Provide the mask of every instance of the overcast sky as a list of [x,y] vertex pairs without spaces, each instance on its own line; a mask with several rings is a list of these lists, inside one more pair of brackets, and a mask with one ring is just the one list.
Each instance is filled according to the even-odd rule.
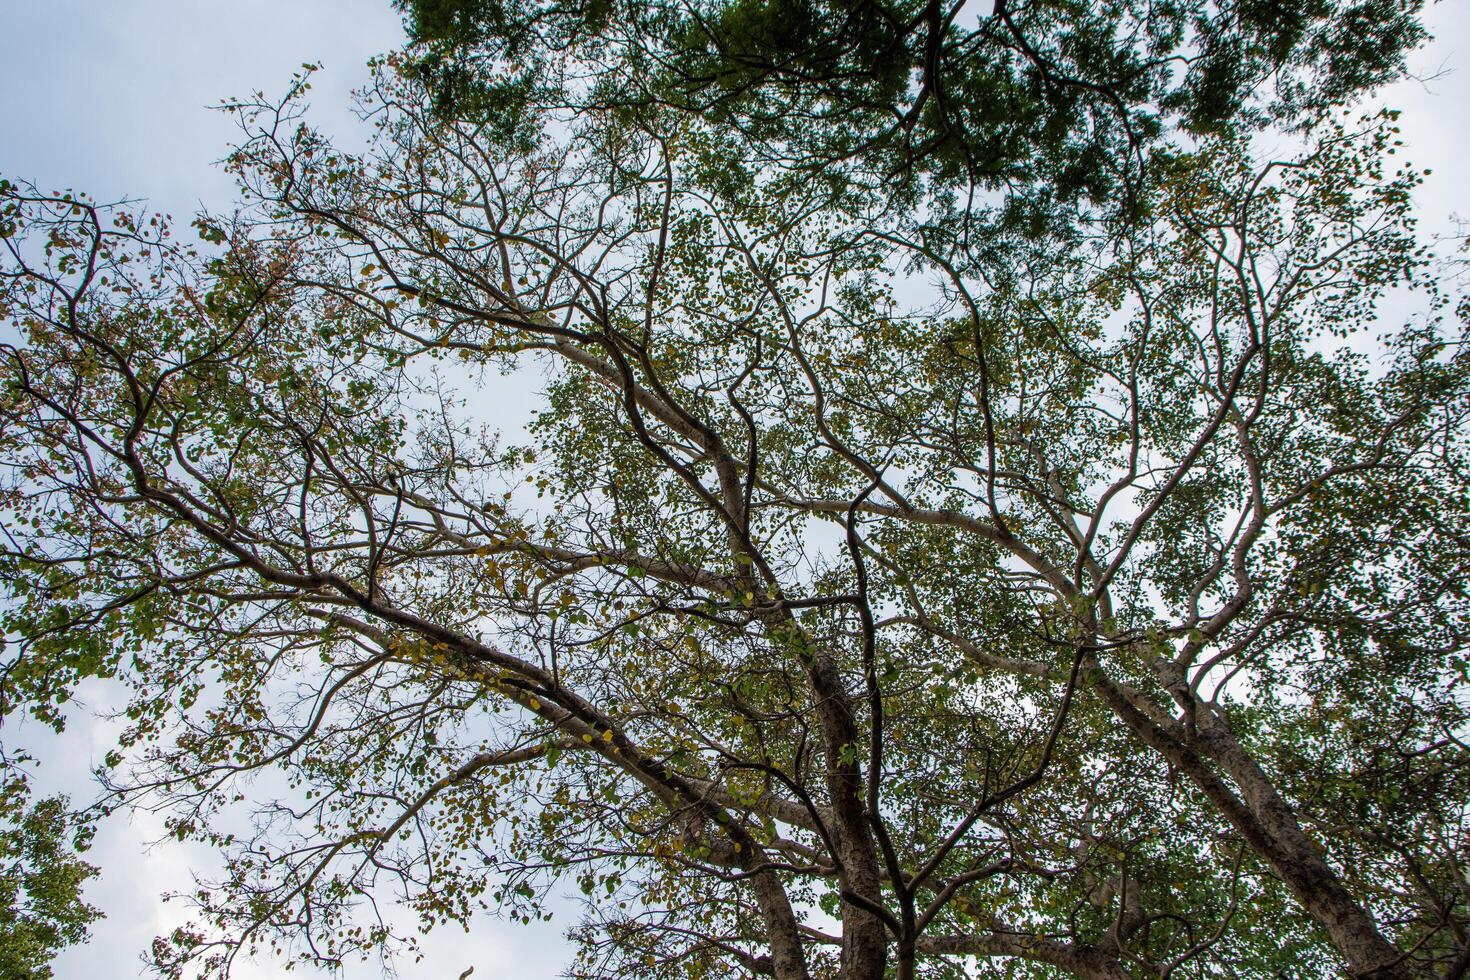
[[[313,122],[339,137],[359,130],[349,110],[349,91],[366,80],[365,60],[398,44],[402,27],[385,0],[0,0],[0,174],[31,179],[43,189],[83,189],[99,200],[137,197],[185,222],[199,206],[225,210],[232,199],[231,181],[215,166],[236,133],[229,117],[206,106],[259,89],[278,94],[304,61],[325,66],[313,87]],[[57,966],[60,980],[100,980],[137,975],[147,943],[179,922],[182,910],[157,901],[160,890],[188,886],[188,868],[207,864],[207,856],[179,845],[144,846],[160,831],[154,820],[122,818],[106,825],[91,856],[105,871],[88,896],[107,913],[88,948],[67,952]],[[1453,231],[1452,214],[1470,217],[1470,82],[1470,6],[1459,0],[1444,0],[1429,11],[1438,40],[1414,59],[1416,70],[1433,81],[1398,85],[1383,101],[1403,110],[1409,159],[1434,169],[1419,198],[1426,231],[1438,234]],[[469,936],[442,931],[428,938],[429,958],[399,966],[404,978],[452,978],[474,965],[476,980],[507,976],[528,980],[556,977],[570,955],[561,933],[570,921],[524,929],[484,919]],[[50,781],[84,797],[89,766],[110,746],[113,728],[80,722],[61,741],[45,741]],[[266,962],[240,972],[246,978],[278,977],[278,967]],[[374,966],[347,968],[349,978],[378,976]]]

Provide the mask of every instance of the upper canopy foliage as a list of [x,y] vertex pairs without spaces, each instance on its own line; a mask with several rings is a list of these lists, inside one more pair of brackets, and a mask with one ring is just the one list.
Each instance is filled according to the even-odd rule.
[[[1352,54],[1328,6],[1008,8],[962,33],[946,8],[934,92],[846,69],[930,38],[920,10],[576,8],[416,5],[417,49],[385,61],[364,101],[377,135],[363,154],[344,153],[303,121],[304,78],[283,102],[242,102],[241,210],[196,221],[205,255],[176,241],[164,221],[15,183],[3,187],[3,485],[6,664],[0,706],[59,723],[79,679],[112,676],[131,689],[130,728],[103,775],[117,799],[163,808],[175,833],[216,845],[227,872],[191,895],[199,921],[155,949],[164,972],[225,971],[240,950],[272,949],[327,965],[414,941],[378,903],[399,898],[429,927],[490,910],[529,921],[564,881],[587,895],[575,976],[828,978],[1077,976],[1458,976],[1467,966],[1466,574],[1470,571],[1467,314],[1411,219],[1417,173],[1396,165],[1395,114],[1318,111],[1392,72],[1417,29],[1398,6],[1375,42]],[[1003,146],[1013,173],[946,163],[944,91],[993,85],[1027,94],[1009,136],[968,114],[954,146]],[[539,375],[546,391],[527,433],[497,436],[511,371]],[[1117,183],[1067,187],[1058,175],[1090,145]],[[1248,87],[1210,82],[1209,44],[1230,42]],[[1289,149],[1262,149],[1271,119],[1299,124]],[[444,85],[470,66],[481,111]],[[481,88],[512,57],[534,70]],[[1131,36],[1140,70],[1104,51]]]
[[552,102],[635,113],[664,110],[700,116],[759,149],[759,154],[822,179],[859,179],[911,206],[927,185],[967,195],[1003,187],[1014,220],[1059,221],[1079,208],[1135,208],[1152,154],[1182,132],[1199,135],[1304,125],[1402,72],[1404,55],[1423,39],[1418,0],[1312,0],[1305,2],[1182,0],[1002,0],[989,10],[973,0],[715,0],[711,2],[620,0],[398,0],[414,43],[406,66],[433,89],[436,110],[453,118],[492,122],[507,131],[533,125],[528,107]]

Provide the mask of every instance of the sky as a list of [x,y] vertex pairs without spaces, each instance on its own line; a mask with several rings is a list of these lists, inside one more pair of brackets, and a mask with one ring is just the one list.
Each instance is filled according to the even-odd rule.
[[[103,201],[138,197],[185,223],[197,208],[228,209],[233,184],[217,165],[237,132],[229,116],[208,106],[260,89],[279,94],[304,61],[324,66],[314,80],[312,121],[336,137],[362,131],[350,109],[349,92],[367,79],[366,60],[399,44],[402,25],[385,0],[0,0],[0,175],[32,179],[41,189],[76,189]],[[87,896],[109,916],[95,927],[90,945],[66,952],[55,966],[58,980],[131,977],[142,973],[141,954],[153,937],[181,922],[182,909],[159,902],[159,891],[188,887],[190,867],[207,867],[207,854],[176,844],[149,845],[162,830],[159,820],[143,815],[105,823],[90,859],[105,870]],[[1403,82],[1384,94],[1382,102],[1402,110],[1407,159],[1433,169],[1419,195],[1421,221],[1429,234],[1452,234],[1455,216],[1470,215],[1470,50],[1470,3],[1444,0],[1430,9],[1428,20],[1438,39],[1414,58],[1413,67],[1424,80]],[[473,965],[476,977],[540,980],[557,976],[569,961],[570,949],[561,934],[571,920],[527,928],[482,919],[469,935],[443,930],[428,938],[425,961],[399,964],[404,978],[454,978]],[[111,746],[115,728],[81,718],[61,740],[35,737],[51,783],[85,799],[91,765]],[[244,980],[279,976],[279,967],[267,961],[240,970]],[[376,965],[346,969],[347,978],[379,976]],[[107,693],[97,690],[92,707],[101,707]]]

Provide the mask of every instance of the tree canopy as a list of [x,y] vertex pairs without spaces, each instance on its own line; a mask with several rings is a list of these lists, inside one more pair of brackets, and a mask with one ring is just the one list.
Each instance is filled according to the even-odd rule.
[[0,760],[0,846],[0,980],[51,980],[51,960],[63,948],[85,940],[88,928],[102,913],[81,899],[82,887],[98,870],[75,855],[89,846],[91,825],[76,825],[63,797],[52,797],[32,802],[29,783],[10,760]]
[[1260,127],[1294,128],[1402,73],[1404,54],[1424,38],[1417,0],[1316,0],[1306,3],[1120,0],[1003,0],[989,5],[935,0],[660,0],[654,3],[584,0],[503,3],[499,0],[397,0],[414,43],[404,67],[432,89],[436,111],[513,132],[525,126],[532,103],[645,112],[653,108],[701,116],[758,149],[761,160],[804,169],[811,177],[883,186],[908,206],[937,187],[964,195],[1003,187],[1010,219],[1032,226],[1082,204],[1135,207],[1154,150],[1171,146],[1179,133],[1214,134]]
[[[412,3],[416,46],[382,61],[362,104],[376,136],[363,152],[343,150],[307,123],[308,71],[283,98],[240,101],[239,211],[198,217],[190,246],[160,217],[14,181],[0,186],[5,657],[0,707],[60,725],[77,682],[107,676],[130,690],[129,729],[101,772],[112,802],[162,809],[173,834],[217,847],[226,871],[188,896],[197,921],[154,947],[164,975],[225,974],[240,952],[268,951],[329,967],[415,945],[383,907],[403,902],[426,929],[493,913],[530,922],[568,885],[585,895],[572,976],[848,978],[1285,976],[1460,977],[1470,968],[1466,728],[1470,363],[1466,303],[1413,224],[1414,169],[1398,162],[1396,113],[1344,107],[1395,72],[1418,33],[1412,4],[1005,4],[962,31],[960,6],[724,4],[712,8]],[[502,433],[511,385],[528,374],[544,391],[527,431]]]

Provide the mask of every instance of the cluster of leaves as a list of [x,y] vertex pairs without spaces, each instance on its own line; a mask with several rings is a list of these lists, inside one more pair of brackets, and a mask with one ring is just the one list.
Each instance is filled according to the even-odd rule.
[[581,0],[505,3],[500,0],[396,0],[412,39],[404,67],[434,92],[437,111],[452,119],[489,120],[524,133],[538,124],[534,109],[558,104],[635,114],[662,111],[705,118],[756,150],[730,166],[773,161],[838,186],[855,181],[894,196],[898,207],[934,207],[937,188],[971,201],[976,193],[1003,189],[1007,223],[1037,233],[1089,211],[1138,211],[1153,152],[1180,132],[1210,134],[1305,124],[1402,72],[1404,55],[1423,39],[1418,0],[1315,0],[1303,3],[1206,0],[1071,2],[1067,0],[1001,0],[988,9],[967,0],[665,0],[657,3]]
[[77,823],[60,796],[33,801],[19,763],[13,760],[0,760],[0,977],[4,980],[51,980],[50,962],[63,948],[85,941],[90,924],[101,916],[100,911],[81,900],[81,891],[86,882],[97,874],[97,869],[76,856],[90,844],[91,825]]

